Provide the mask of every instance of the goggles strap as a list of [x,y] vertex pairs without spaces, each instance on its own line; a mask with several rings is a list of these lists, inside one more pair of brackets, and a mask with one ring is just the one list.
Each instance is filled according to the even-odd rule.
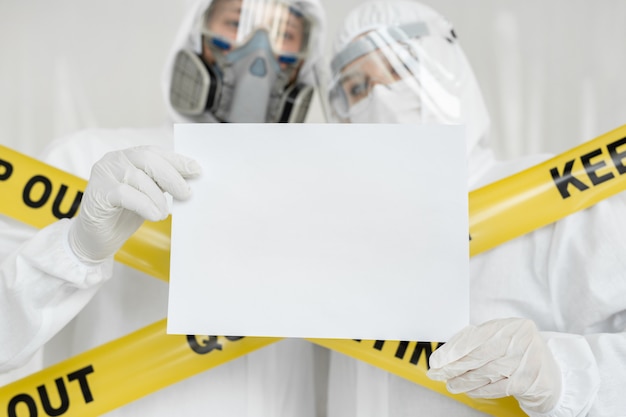
[[[337,73],[348,64],[360,57],[379,49],[380,45],[374,42],[369,37],[365,37],[351,43],[342,50],[331,62],[331,68],[333,73]],[[415,38],[426,36],[430,34],[428,27],[425,22],[416,22],[408,24],[402,25],[395,27],[386,28],[385,35],[392,40],[398,42],[404,41]]]

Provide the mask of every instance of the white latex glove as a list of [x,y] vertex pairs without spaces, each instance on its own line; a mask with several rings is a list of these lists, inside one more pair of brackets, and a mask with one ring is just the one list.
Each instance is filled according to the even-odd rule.
[[525,319],[512,318],[492,320],[479,326],[468,326],[432,354],[429,361],[430,369],[427,374],[431,379],[447,381],[447,389],[452,393],[465,393],[471,397],[480,398],[498,398],[513,395],[526,412],[545,413],[552,411],[560,398],[562,382],[560,368],[533,322]]
[[81,208],[77,216],[73,221],[69,233],[69,245],[80,260],[87,263],[96,263],[114,255],[129,237],[140,227],[144,220],[157,221],[164,219],[170,214],[165,192],[180,200],[187,199],[192,193],[185,179],[200,174],[200,166],[192,159],[155,146],[142,146],[108,153],[92,167],[90,178],[81,203]]

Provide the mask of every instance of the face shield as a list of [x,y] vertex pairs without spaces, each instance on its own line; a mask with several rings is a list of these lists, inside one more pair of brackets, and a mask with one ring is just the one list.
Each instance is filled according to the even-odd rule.
[[170,102],[175,110],[191,119],[196,118],[201,121],[204,113],[210,113],[217,121],[254,123],[271,122],[302,122],[306,115],[313,92],[313,87],[295,82],[299,69],[309,53],[314,21],[294,5],[281,0],[214,0],[201,17],[197,31],[201,37],[201,54],[190,50],[181,50],[175,60],[170,89]]
[[465,61],[452,32],[436,33],[423,21],[404,25],[377,29],[366,33],[354,40],[335,56],[331,63],[330,83],[327,93],[329,118],[335,122],[368,123],[434,123],[453,124],[462,122],[462,102],[463,90],[467,82],[468,73]]
[[287,64],[292,64],[307,57],[310,47],[311,33],[313,22],[298,7],[281,0],[215,0],[205,12],[203,18],[202,34],[206,42],[218,49],[226,52],[238,48],[247,43],[257,31],[264,30],[267,34],[271,49],[279,62]]

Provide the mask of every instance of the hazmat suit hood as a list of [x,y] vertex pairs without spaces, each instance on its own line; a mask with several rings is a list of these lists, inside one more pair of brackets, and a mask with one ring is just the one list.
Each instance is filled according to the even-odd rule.
[[475,184],[494,162],[493,152],[488,146],[487,138],[490,125],[489,116],[479,87],[470,65],[457,40],[451,24],[441,15],[429,7],[414,1],[407,0],[393,1],[378,0],[365,2],[354,9],[347,15],[335,38],[333,45],[333,56],[337,56],[347,45],[362,35],[373,30],[419,22],[423,22],[436,33],[449,33],[450,39],[459,50],[466,85],[462,88],[461,105],[462,123],[466,124],[466,133],[469,177],[469,185]]
[[[170,103],[169,94],[171,83],[172,73],[176,55],[181,49],[187,49],[201,55],[202,47],[201,31],[203,14],[211,4],[213,0],[198,0],[193,5],[183,20],[168,55],[162,77],[162,92],[167,108],[170,119],[173,123],[196,122],[214,122],[218,121],[212,114],[206,112],[200,117],[190,118],[177,112]],[[308,15],[314,21],[314,28],[311,33],[310,52],[298,74],[296,81],[314,86],[316,81],[315,76],[315,68],[322,55],[323,37],[325,30],[325,15],[324,10],[319,0],[285,0],[287,4],[292,4]]]

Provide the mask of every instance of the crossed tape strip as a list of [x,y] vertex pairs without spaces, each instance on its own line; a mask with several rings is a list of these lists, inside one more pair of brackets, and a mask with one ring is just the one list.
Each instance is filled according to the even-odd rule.
[[[6,416],[41,415],[96,416],[117,408],[169,385],[280,340],[276,338],[263,338],[212,336],[205,337],[165,335],[165,319],[128,335],[0,388],[0,410],[6,410]],[[558,220],[626,189],[626,129],[625,125],[529,169],[469,193],[470,229],[470,255],[474,256],[507,241]],[[74,176],[4,147],[0,145],[0,194],[4,203],[0,208],[0,213],[39,228],[65,217],[76,215],[86,182]],[[364,341],[329,339],[307,339],[312,342],[362,360],[461,402],[473,408],[497,417],[519,417],[525,415],[512,397],[494,400],[473,399],[466,396],[449,394],[444,384],[427,379],[428,357],[439,344],[428,342],[389,341]],[[169,269],[169,237],[170,219],[159,223],[146,222],[115,256],[117,260],[167,282]]]

